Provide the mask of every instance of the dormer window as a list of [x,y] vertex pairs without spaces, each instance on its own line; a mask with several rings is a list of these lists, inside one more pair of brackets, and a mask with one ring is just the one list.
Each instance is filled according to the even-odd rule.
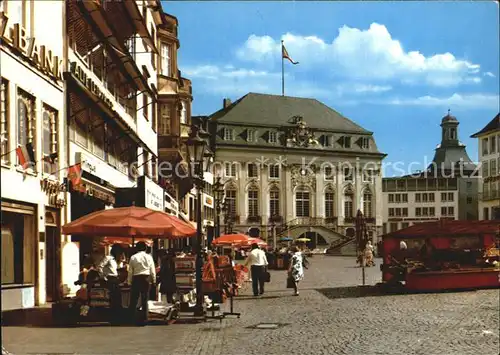
[[273,144],[277,143],[277,132],[275,131],[270,131],[269,134],[269,143]]
[[341,147],[346,148],[351,148],[351,137],[349,136],[342,136],[338,141]]
[[369,149],[370,147],[370,139],[367,137],[363,137],[361,141],[361,147],[364,149]]
[[325,135],[324,138],[324,146],[327,147],[333,147],[333,136],[329,135]]
[[234,140],[234,130],[229,128],[224,128],[224,140]]
[[250,130],[247,130],[247,142],[254,142],[255,140],[255,132],[256,131],[248,129]]

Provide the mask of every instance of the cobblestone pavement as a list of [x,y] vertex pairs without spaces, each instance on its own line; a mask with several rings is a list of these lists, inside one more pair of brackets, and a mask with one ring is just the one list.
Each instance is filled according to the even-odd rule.
[[[2,327],[2,341],[7,350],[16,355],[33,353],[98,354],[174,354],[178,355],[213,354],[301,354],[432,354],[468,354],[495,355],[499,353],[499,290],[432,294],[360,296],[359,290],[353,287],[361,284],[361,270],[355,267],[353,258],[317,256],[311,259],[312,264],[300,286],[300,296],[296,297],[285,286],[286,273],[282,271],[272,271],[272,280],[263,296],[257,299],[250,296],[250,284],[235,302],[235,311],[243,313],[240,319],[234,318],[198,324],[175,324],[168,326],[128,327],[97,326],[61,329],[37,327]],[[380,280],[379,266],[367,269],[367,283],[374,284]],[[250,328],[260,323],[280,323],[279,329],[254,329]]]

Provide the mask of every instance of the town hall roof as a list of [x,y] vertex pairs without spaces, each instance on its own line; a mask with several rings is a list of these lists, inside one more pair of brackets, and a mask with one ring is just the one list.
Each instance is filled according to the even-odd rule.
[[495,131],[499,131],[500,129],[500,113],[499,113],[481,130],[478,132],[472,135],[471,138],[477,138],[481,136]]
[[302,116],[304,121],[312,128],[320,130],[351,133],[368,134],[373,134],[357,124],[326,105],[315,99],[253,93],[249,93],[227,107],[220,110],[211,115],[209,119],[222,123],[247,124],[267,126],[285,126],[293,124],[290,121],[293,116]]

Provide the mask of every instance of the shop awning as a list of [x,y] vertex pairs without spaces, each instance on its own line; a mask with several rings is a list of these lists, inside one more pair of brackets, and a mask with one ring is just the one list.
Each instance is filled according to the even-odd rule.
[[151,36],[148,30],[146,22],[145,22],[136,2],[137,1],[123,1],[119,3],[123,4],[130,15],[134,25],[138,32],[141,38],[145,40],[149,47],[156,53],[158,53],[154,40]]
[[[122,44],[118,38],[117,33],[108,21],[106,12],[100,2],[101,1],[82,1],[78,3],[85,9],[89,16],[89,20],[93,21],[93,26],[99,29],[103,36],[103,40],[107,42],[109,46],[113,48],[110,54],[114,53],[114,57],[118,59],[120,63],[127,73],[134,85],[141,91],[146,91],[152,94],[150,86],[148,84],[147,79],[143,77],[141,70],[137,66],[134,60],[123,43]],[[128,2],[136,2],[134,1],[125,1]]]

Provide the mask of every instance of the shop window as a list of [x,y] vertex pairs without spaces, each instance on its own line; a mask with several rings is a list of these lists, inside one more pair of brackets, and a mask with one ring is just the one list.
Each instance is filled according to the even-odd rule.
[[1,254],[1,259],[2,265],[1,269],[2,275],[2,285],[13,284],[34,284],[35,280],[35,223],[34,216],[8,212],[2,210],[1,245],[2,249]]
[[310,215],[310,196],[309,192],[305,191],[297,191],[296,194],[296,217],[309,217]]
[[[35,98],[22,90],[18,88],[18,102],[17,137],[17,144],[20,146],[25,146],[29,143],[32,143],[34,154],[36,150],[36,115]],[[32,167],[35,168],[35,165]]]
[[10,152],[9,145],[10,147],[9,126],[9,82],[3,78],[1,78],[0,89],[0,136],[1,158],[1,162],[8,164],[10,161]]
[[325,218],[333,218],[334,216],[335,195],[332,191],[331,191],[327,192],[325,192]]
[[48,106],[44,105],[43,109],[42,118],[42,142],[43,164],[43,172],[47,174],[54,174],[57,170],[58,139],[58,115],[57,111],[53,109]]
[[259,214],[259,203],[258,205],[259,197],[259,193],[258,189],[254,188],[251,188],[248,192],[248,216],[251,217],[257,217]]
[[280,191],[278,187],[274,186],[270,191],[270,215],[271,217],[280,215]]

